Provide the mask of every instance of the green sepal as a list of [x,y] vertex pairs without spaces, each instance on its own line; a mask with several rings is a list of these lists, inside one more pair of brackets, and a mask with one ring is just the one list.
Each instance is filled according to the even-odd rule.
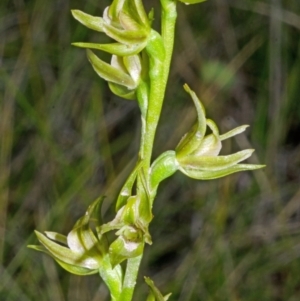
[[[104,20],[108,21],[106,23],[113,26],[118,29],[119,27],[125,30],[140,32],[145,32],[147,36],[150,31],[150,22],[145,11],[143,4],[141,0],[135,0],[131,1],[120,1],[116,4],[114,3],[109,7],[108,14],[104,15]],[[108,36],[111,33],[107,32]],[[116,37],[110,36],[114,38]]]
[[141,112],[142,117],[142,121],[144,128],[146,125],[146,120],[148,108],[149,92],[150,94],[149,83],[149,58],[146,52],[147,51],[142,51],[140,55],[141,55],[141,62],[142,66],[141,71],[141,79],[137,88],[137,98]]
[[108,9],[108,15],[114,22],[117,18],[118,19],[119,14],[123,7],[126,0],[113,0]]
[[124,5],[124,7],[123,11],[127,13],[129,15],[139,24],[146,28],[150,28],[150,21],[145,11],[144,6],[141,0],[133,0],[131,1],[126,1],[126,5]]
[[98,269],[92,270],[78,266],[69,264],[56,258],[56,262],[64,269],[70,273],[73,274],[81,276],[86,276],[96,274],[98,273]]
[[64,269],[72,274],[78,275],[81,276],[85,276],[94,274],[98,273],[98,269],[91,270],[91,269],[86,268],[67,263],[62,261],[57,258],[55,258],[53,256],[44,246],[30,245],[28,247],[37,251],[43,252],[49,255],[53,258],[55,259],[56,262]]
[[130,196],[127,200],[127,202],[125,206],[124,205],[124,210],[122,214],[122,222],[123,220],[125,224],[131,225],[135,224],[136,221],[139,216],[139,207],[141,204],[140,199],[137,197],[139,196]]
[[131,77],[138,86],[138,84],[141,78],[142,64],[140,55],[136,54],[134,55],[126,56],[123,58],[123,62],[127,70]]
[[191,155],[183,158],[178,159],[180,166],[184,168],[201,170],[206,171],[214,171],[222,169],[228,168],[250,157],[254,151],[253,149],[248,149],[241,151],[231,155],[225,156],[195,156]]
[[110,18],[109,13],[110,13],[109,9],[104,11],[103,17],[104,23],[103,22],[104,31],[108,36],[121,43],[124,44],[145,43],[146,46],[147,37],[151,29],[147,27],[140,24],[133,18],[134,14],[134,11],[128,12],[122,8],[119,12],[117,18]]
[[159,290],[155,285],[153,281],[148,277],[144,277],[146,283],[149,287],[151,291],[147,299],[147,301],[167,301],[171,295],[171,293],[165,296],[163,296]]
[[228,168],[250,157],[254,151],[253,149],[244,150],[231,155],[223,156],[195,156],[191,155],[178,159],[178,161],[181,167],[187,169],[191,169],[207,171],[215,171],[223,169]]
[[200,180],[209,180],[218,178],[226,176],[230,174],[242,171],[253,170],[259,169],[265,167],[265,165],[240,164],[238,164],[224,169],[209,171],[211,170],[206,170],[198,169],[200,170],[195,169],[191,169],[182,167],[179,168],[181,172],[188,176],[188,177]]
[[137,43],[141,43],[143,47],[143,48],[147,45],[147,41],[148,33],[142,27],[138,30],[126,30],[117,28],[108,24],[104,24],[104,32],[110,37],[120,43],[127,45],[129,45]]
[[202,104],[196,95],[194,91],[191,90],[187,84],[185,84],[184,87],[185,91],[189,93],[194,103],[197,113],[197,122],[187,134],[183,136],[183,137],[176,148],[176,151],[177,157],[182,157],[193,152],[197,149],[198,149],[200,144],[204,137],[206,130],[206,125],[205,110]]
[[192,154],[192,155],[197,156],[210,156],[217,157],[220,152],[222,147],[221,140],[213,134],[212,134],[205,136],[200,145]]
[[77,47],[84,48],[99,50],[104,51],[108,53],[120,56],[125,56],[132,55],[140,53],[143,48],[144,48],[142,44],[138,44],[126,45],[119,43],[102,44],[94,43],[76,42],[71,44],[72,45]]
[[67,238],[66,236],[56,232],[50,231],[45,231],[46,236],[50,239],[60,243],[67,246],[68,245]]
[[136,179],[137,175],[138,172],[141,167],[142,161],[139,161],[127,179],[120,192],[116,203],[116,211],[117,211],[126,204],[127,200],[132,193],[132,188]]
[[140,110],[141,110],[142,120],[143,125],[146,126],[146,119],[148,106],[149,94],[149,84],[145,81],[142,78],[141,80],[138,87],[136,91],[137,98]]
[[[139,203],[137,206],[138,210],[138,218],[137,220],[139,224],[139,227],[145,232],[149,231],[148,230],[148,226],[151,221],[153,217],[152,210],[152,205],[151,201],[153,201],[151,198],[150,189],[149,184],[145,177],[144,170],[141,170],[140,175],[140,177],[141,183],[143,187],[144,193],[140,194],[144,197],[142,199],[138,199]],[[153,242],[146,242],[151,244]]]
[[130,90],[127,88],[123,86],[110,82],[108,82],[109,87],[111,91],[111,92],[120,97],[129,100],[136,100],[136,91],[134,90]]
[[99,32],[103,32],[104,31],[103,24],[103,18],[99,17],[92,16],[83,12],[79,10],[71,10],[73,17],[85,26],[91,29]]
[[[100,197],[89,206],[84,216],[79,219],[75,224],[72,230],[67,237],[68,246],[72,249],[84,253],[89,253],[92,257],[97,258],[100,262],[102,257],[107,253],[107,248],[108,248],[106,239],[98,233],[98,239],[95,235],[90,227],[90,221],[92,218],[96,228],[100,227],[101,223],[99,218],[100,214],[99,213],[104,197]],[[97,215],[93,214],[97,211]]]
[[136,223],[138,218],[140,218],[139,213],[139,208],[140,202],[138,197],[136,196],[131,196],[126,199],[126,204],[118,210],[116,215],[115,218],[111,221],[103,225],[99,228],[101,234],[111,231],[120,229],[127,225],[128,226],[137,224]]
[[136,85],[132,78],[127,74],[105,62],[98,58],[91,50],[87,50],[87,55],[89,60],[97,74],[104,79],[110,82],[111,82],[127,87],[128,89],[132,89],[136,88]]
[[148,226],[151,220],[152,220],[151,205],[149,202],[149,197],[147,194],[146,198],[141,200],[140,197],[136,196],[131,196],[127,199],[127,203],[126,204],[121,210],[123,209],[120,219],[127,225],[134,225],[145,233],[149,232],[148,231]]
[[166,151],[157,158],[152,164],[150,168],[150,192],[152,196],[154,195],[155,196],[157,188],[160,182],[174,174],[178,169],[178,163],[176,159],[176,155],[175,151]]
[[140,24],[135,20],[134,20],[133,16],[132,16],[124,10],[119,13],[119,21],[123,28],[125,30],[139,32],[137,31],[143,30],[143,26]]
[[123,235],[121,235],[110,245],[109,252],[110,260],[113,267],[125,260],[129,258],[133,258],[138,256],[142,254],[143,253],[144,243],[141,241],[139,242],[127,240]]
[[[136,98],[136,89],[129,89],[126,87],[115,83],[109,82],[108,83],[110,88],[113,93],[118,96],[124,98],[128,100],[135,100]],[[113,55],[111,59],[111,66],[127,74],[129,73],[124,63],[124,58],[120,56]],[[137,77],[136,79],[137,80],[136,84],[137,86],[138,81]]]
[[89,252],[83,253],[82,252],[70,249],[54,242],[41,233],[37,231],[35,231],[36,236],[42,245],[46,248],[49,253],[48,254],[52,256],[55,260],[57,259],[67,264],[89,269],[94,270],[99,268],[99,261],[96,259],[90,256]]
[[226,139],[230,138],[243,132],[250,126],[248,125],[243,125],[238,127],[237,127],[232,130],[231,130],[228,132],[219,136],[220,140],[222,141]]

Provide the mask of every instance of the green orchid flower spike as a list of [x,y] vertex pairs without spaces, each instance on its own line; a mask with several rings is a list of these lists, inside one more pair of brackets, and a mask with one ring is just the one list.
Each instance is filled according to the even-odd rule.
[[[220,134],[217,125],[211,120],[206,118],[204,107],[194,92],[185,84],[184,88],[193,100],[197,114],[197,121],[190,131],[184,135],[175,149],[164,152],[152,161],[152,154],[155,136],[165,95],[173,49],[177,14],[176,7],[177,3],[195,4],[204,0],[160,0],[161,8],[161,31],[151,28],[153,19],[153,10],[147,15],[141,0],[113,0],[110,6],[106,7],[101,17],[92,16],[79,10],[72,10],[73,17],[86,27],[109,36],[114,42],[106,44],[78,42],[72,45],[86,49],[88,59],[96,73],[108,83],[109,87],[114,94],[125,99],[137,100],[141,113],[141,133],[140,146],[136,165],[123,185],[116,199],[116,215],[112,220],[102,223],[99,210],[104,198],[100,197],[90,205],[84,216],[79,219],[67,236],[54,232],[47,231],[43,234],[35,230],[37,238],[42,245],[32,245],[28,247],[49,254],[59,265],[72,274],[84,276],[98,273],[108,288],[112,301],[131,301],[136,283],[139,268],[146,244],[151,245],[152,239],[148,229],[153,217],[152,210],[159,185],[164,180],[179,171],[188,176],[200,180],[209,180],[225,176],[240,171],[257,169],[265,166],[239,163],[252,156],[253,150],[249,148],[230,155],[220,155],[222,141],[245,131],[247,125],[238,127],[224,134]],[[150,278],[144,277],[150,291],[146,301],[168,301],[170,294],[163,296]],[[101,60],[92,50],[103,51],[112,55],[109,63]],[[208,127],[212,133],[207,134]]]

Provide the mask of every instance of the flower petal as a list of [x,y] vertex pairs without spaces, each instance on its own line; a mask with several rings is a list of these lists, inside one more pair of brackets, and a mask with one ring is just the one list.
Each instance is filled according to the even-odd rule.
[[200,170],[184,168],[180,168],[180,171],[189,177],[192,178],[200,180],[209,180],[218,178],[223,177],[236,172],[242,171],[259,169],[265,167],[265,165],[261,165],[243,164],[238,164],[233,166],[223,169],[212,171],[205,170],[205,171],[200,169]]
[[49,253],[55,260],[57,259],[65,263],[70,265],[74,265],[85,268],[94,270],[99,268],[99,262],[93,258],[91,258],[89,254],[84,254],[77,252],[73,251],[66,247],[64,247],[54,242],[41,233],[37,231],[35,231],[36,234],[38,239],[42,245],[46,248]]
[[83,12],[79,10],[71,10],[71,12],[74,18],[87,27],[91,29],[99,32],[103,32],[104,31],[103,24],[103,19],[100,17],[98,17],[92,16]]
[[110,37],[120,43],[127,44],[125,45],[130,45],[138,43],[141,43],[143,46],[143,48],[146,47],[147,41],[148,35],[149,37],[149,32],[148,32],[141,27],[139,30],[128,30],[120,29],[108,24],[104,24],[104,32]]
[[128,89],[132,89],[136,88],[136,84],[131,77],[127,74],[105,62],[98,58],[91,50],[87,50],[87,53],[89,60],[97,74],[104,79],[111,82],[127,87]]
[[178,160],[181,166],[186,169],[191,169],[207,171],[215,171],[227,168],[232,166],[246,159],[251,156],[254,151],[253,149],[244,150],[231,155],[223,156],[214,156],[216,157],[210,156],[187,156]]
[[92,43],[76,42],[77,43],[72,43],[72,45],[77,47],[84,48],[99,50],[104,51],[108,53],[120,56],[124,56],[133,55],[141,52],[144,47],[144,45],[139,43],[138,44],[126,45],[120,43],[100,44],[96,43]]
[[[100,262],[102,258],[107,251],[107,245],[105,240],[100,235],[98,240],[93,232],[90,227],[90,222],[95,212],[99,213],[98,212],[101,205],[103,201],[104,197],[100,197],[89,206],[84,216],[79,219],[76,223],[72,230],[67,237],[68,245],[70,249],[76,252],[83,254],[88,254],[92,257],[96,259]],[[100,226],[100,222],[97,213],[97,217],[93,220],[96,222],[96,228]]]
[[241,133],[245,131],[248,126],[249,128],[249,125],[244,125],[237,127],[234,129],[224,134],[220,135],[220,137],[219,137],[221,141],[232,137]]
[[184,88],[190,95],[193,101],[196,108],[197,114],[197,122],[189,132],[185,135],[183,137],[176,148],[176,153],[178,157],[182,157],[195,151],[199,146],[204,137],[206,131],[206,127],[205,110],[202,104],[196,95],[194,91],[191,90],[187,84],[186,85],[185,83]]
[[58,242],[63,244],[67,246],[68,245],[67,241],[67,237],[64,235],[60,234],[56,232],[48,231],[46,231],[44,232],[46,236],[50,239]]
[[112,92],[116,95],[122,98],[129,100],[136,100],[136,91],[134,90],[130,90],[126,87],[110,82],[108,82],[109,87]]

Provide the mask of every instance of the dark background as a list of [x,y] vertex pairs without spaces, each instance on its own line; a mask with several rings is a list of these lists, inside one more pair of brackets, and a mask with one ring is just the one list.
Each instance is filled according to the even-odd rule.
[[[151,247],[147,246],[139,277],[135,301],[145,300],[147,288],[143,281],[143,275],[150,276],[164,293],[174,292],[170,300],[185,301],[300,301],[300,143],[300,2],[291,0],[249,1],[209,0],[205,3],[187,6],[179,2],[176,43],[167,93],[155,144],[155,157],[165,150],[174,148],[183,134],[188,130],[195,120],[195,111],[191,100],[181,87],[186,82],[195,90],[207,108],[207,115],[218,123],[222,133],[242,123],[251,126],[246,132],[224,143],[222,155],[242,149],[255,147],[256,151],[249,162],[267,164],[266,169],[253,172],[244,172],[213,181],[195,181],[177,173],[161,185],[154,208],[155,217],[150,228],[154,243]],[[105,222],[113,217],[115,198],[135,162],[139,145],[140,116],[136,102],[119,99],[111,94],[106,83],[97,77],[87,60],[84,50],[70,46],[71,41],[109,41],[103,35],[87,29],[71,18],[70,9],[80,9],[90,14],[101,15],[109,1],[80,0],[0,0],[0,251],[0,299],[8,301],[88,301],[108,301],[106,288],[97,275],[82,277],[67,274],[50,257],[26,248],[26,244],[37,244],[32,230],[51,230],[66,234],[92,201],[100,195],[107,195],[102,212]],[[155,6],[155,26],[159,26],[159,0],[147,1],[147,8]],[[105,60],[109,57],[100,53]]]

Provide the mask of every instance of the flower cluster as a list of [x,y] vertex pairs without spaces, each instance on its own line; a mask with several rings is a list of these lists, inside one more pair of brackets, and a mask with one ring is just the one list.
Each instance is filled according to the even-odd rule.
[[[114,0],[112,4],[104,10],[103,17],[97,17],[89,15],[79,10],[72,10],[73,17],[89,28],[104,33],[117,42],[106,44],[88,43],[73,43],[72,45],[83,48],[87,48],[87,55],[90,62],[97,74],[108,82],[111,90],[114,94],[126,99],[136,99],[136,90],[140,81],[143,62],[142,61],[141,51],[146,47],[151,29],[151,20],[147,15],[145,11],[141,0]],[[100,50],[112,54],[111,61],[109,65],[94,54],[90,49]]]

